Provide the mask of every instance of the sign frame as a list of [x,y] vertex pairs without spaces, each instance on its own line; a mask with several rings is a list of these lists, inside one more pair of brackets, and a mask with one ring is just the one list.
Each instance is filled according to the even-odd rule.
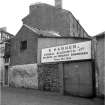
[[45,48],[41,50],[41,63],[53,63],[60,62],[64,61],[62,62],[69,61],[74,61],[83,60],[87,60],[92,58],[92,42],[90,41],[85,41],[81,42],[75,43],[63,45],[53,47]]

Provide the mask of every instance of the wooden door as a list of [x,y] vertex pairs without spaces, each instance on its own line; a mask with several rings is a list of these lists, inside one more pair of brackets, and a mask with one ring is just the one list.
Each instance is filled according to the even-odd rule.
[[92,72],[92,66],[91,61],[86,61],[82,62],[73,62],[65,63],[64,66],[64,91],[69,94],[77,96],[81,96],[88,97],[93,95],[93,87]]

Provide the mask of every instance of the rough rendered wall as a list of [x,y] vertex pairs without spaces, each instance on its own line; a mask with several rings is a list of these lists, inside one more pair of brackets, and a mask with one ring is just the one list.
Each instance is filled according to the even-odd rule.
[[37,89],[38,87],[38,81],[37,68],[37,64],[28,64],[26,65],[22,65],[12,66],[9,71],[9,84],[12,86],[18,87],[33,88]]

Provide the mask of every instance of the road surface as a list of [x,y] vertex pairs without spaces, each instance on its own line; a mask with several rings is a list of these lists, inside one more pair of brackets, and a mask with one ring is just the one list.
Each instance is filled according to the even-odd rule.
[[95,98],[91,99],[85,98],[76,97],[68,96],[63,96],[57,93],[49,92],[45,92],[38,90],[31,89],[17,88],[13,88],[3,87],[5,88],[1,88],[1,96],[0,100],[1,98],[0,103],[1,101],[0,105],[104,105],[103,99]]

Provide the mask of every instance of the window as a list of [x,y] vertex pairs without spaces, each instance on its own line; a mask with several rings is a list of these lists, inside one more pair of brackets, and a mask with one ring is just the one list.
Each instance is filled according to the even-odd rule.
[[24,50],[27,49],[27,41],[25,40],[26,41],[21,41],[20,46],[20,50]]
[[9,63],[10,62],[10,58],[6,57],[5,59],[5,63]]

